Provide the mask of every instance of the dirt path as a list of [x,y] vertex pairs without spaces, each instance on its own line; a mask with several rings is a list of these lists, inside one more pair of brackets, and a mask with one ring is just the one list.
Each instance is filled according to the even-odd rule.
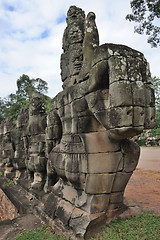
[[138,168],[145,170],[159,171],[160,173],[160,147],[141,147],[141,151],[139,163],[137,167]]
[[143,209],[146,210],[153,210],[156,214],[160,215],[160,147],[158,148],[152,148],[148,147],[150,148],[142,148],[141,151],[140,161],[139,162],[138,167],[134,172],[126,188],[125,194],[124,195],[127,200],[128,201],[132,201],[134,202]]

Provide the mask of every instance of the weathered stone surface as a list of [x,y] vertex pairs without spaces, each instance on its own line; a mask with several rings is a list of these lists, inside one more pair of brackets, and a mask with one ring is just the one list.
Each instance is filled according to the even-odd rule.
[[86,187],[85,192],[89,194],[96,194],[109,193],[111,192],[112,186],[114,180],[115,174],[88,174],[86,180]]
[[151,76],[148,64],[142,53],[123,45],[111,44],[104,44],[99,47],[99,39],[97,27],[95,21],[95,13],[89,12],[86,18],[83,10],[72,5],[67,14],[67,25],[63,37],[63,52],[61,56],[61,76],[63,84],[63,91],[59,93],[52,99],[48,116],[46,116],[44,105],[39,93],[33,94],[29,108],[29,113],[23,109],[18,117],[16,128],[11,118],[0,126],[0,163],[7,168],[5,175],[11,175],[11,171],[16,170],[16,179],[22,182],[20,178],[26,177],[25,171],[29,175],[25,187],[36,194],[44,195],[43,189],[48,194],[43,197],[45,214],[53,219],[57,218],[61,220],[65,226],[72,228],[77,236],[86,237],[89,232],[104,224],[107,218],[111,218],[116,216],[126,209],[123,203],[123,194],[130,177],[137,165],[140,151],[137,145],[128,139],[140,133],[145,129],[154,127],[155,112],[154,105],[154,92],[151,81]]
[[69,225],[69,221],[70,219],[74,208],[73,205],[68,202],[64,201],[65,200],[60,200],[58,204],[57,209],[55,214],[64,224],[64,225],[68,226]]
[[126,139],[127,140],[123,140],[121,146],[122,152],[124,155],[124,160],[123,158],[124,164],[123,162],[124,166],[123,170],[126,172],[130,172],[134,171],[138,163],[139,158],[140,154],[140,148],[137,144],[130,140]]
[[88,229],[88,234],[90,235],[92,231],[92,233],[96,232],[95,229],[97,230],[98,226],[102,226],[106,224],[105,223],[106,217],[104,213],[102,213],[94,214],[90,215],[83,211],[79,209],[75,208],[73,211],[70,222],[69,226],[74,230],[76,236],[78,237],[82,237],[86,238],[86,229]]
[[53,219],[55,218],[55,214],[58,203],[60,199],[56,196],[54,195],[56,194],[50,193],[47,198],[44,205],[44,211],[47,215]]
[[88,154],[88,173],[107,173],[116,172],[122,169],[119,169],[120,160],[122,159],[122,153],[120,152],[113,152],[109,153],[102,153]]
[[112,56],[114,57],[110,57],[108,61],[110,72],[110,84],[111,84],[116,81],[125,80],[127,81],[128,80],[127,71],[127,59],[125,57],[119,56]]
[[125,173],[127,172],[117,172],[114,180],[112,188],[112,192],[115,192],[124,191],[125,188],[133,172]]
[[111,139],[110,140],[108,134],[105,130],[104,132],[100,132],[90,133],[84,134],[82,135],[85,143],[87,152],[90,153],[99,153],[117,151],[120,149],[120,145],[119,142],[115,141]]
[[[131,85],[129,81],[117,81],[119,82],[115,82],[110,85],[109,97],[110,103],[109,103],[111,107],[126,106],[131,106],[132,104],[132,92]],[[116,91],[116,96],[115,94]]]
[[99,194],[97,195],[93,195],[92,198],[90,205],[89,213],[95,214],[94,213],[106,212],[107,208],[108,208],[109,200],[109,194]]
[[114,192],[116,193],[111,193],[110,196],[109,200],[111,204],[112,203],[122,203],[123,201],[123,192]]

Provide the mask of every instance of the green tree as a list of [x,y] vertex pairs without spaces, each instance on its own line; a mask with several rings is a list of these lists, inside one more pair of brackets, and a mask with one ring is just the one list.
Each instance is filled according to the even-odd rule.
[[0,122],[1,122],[5,119],[5,115],[6,107],[5,102],[1,97],[0,99]]
[[160,78],[156,77],[153,77],[152,79],[155,92],[155,106],[156,110],[155,125],[155,129],[153,129],[153,133],[155,133],[155,135],[160,135]]
[[0,122],[5,119],[10,117],[11,118],[15,120],[16,120],[21,108],[28,108],[33,92],[36,91],[40,92],[42,96],[42,98],[45,104],[46,110],[48,111],[51,99],[47,96],[44,94],[48,91],[47,82],[39,78],[33,79],[29,79],[31,78],[27,75],[23,74],[17,81],[17,90],[15,94],[12,93],[6,98],[4,100],[0,99],[0,108],[1,106],[0,115]]
[[30,79],[28,75],[23,74],[17,81],[17,85],[18,91],[17,89],[16,94],[26,99],[26,100],[31,99],[32,93],[35,91],[37,91],[41,93],[41,94],[45,94],[46,93],[48,89],[47,84],[47,82],[39,78],[34,79]]
[[158,26],[159,22],[160,14],[160,0],[132,0],[130,3],[132,11],[132,14],[128,14],[126,17],[127,20],[132,21],[139,23],[139,25],[137,26],[135,26],[134,31],[138,33],[139,34],[144,34],[144,33],[149,36],[147,42],[151,44],[151,47],[158,47],[156,46],[160,45],[160,27]]

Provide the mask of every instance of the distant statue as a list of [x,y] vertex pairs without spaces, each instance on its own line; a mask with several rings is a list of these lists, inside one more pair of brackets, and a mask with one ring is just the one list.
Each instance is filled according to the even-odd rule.
[[32,181],[31,188],[37,190],[42,190],[42,189],[44,185],[46,174],[46,166],[45,145],[45,137],[46,119],[46,115],[43,100],[42,102],[41,96],[38,92],[34,92],[29,106],[29,118],[28,125],[27,138],[25,141],[27,146],[28,152],[28,158],[26,162],[28,172],[29,176]]
[[12,162],[13,166],[16,171],[15,179],[18,180],[21,178],[26,178],[26,161],[27,157],[26,152],[26,147],[25,140],[27,132],[27,127],[29,115],[28,114],[28,110],[23,108],[22,108],[18,116],[17,121],[17,125],[15,129],[14,128],[13,140],[15,148],[14,156]]
[[[107,44],[99,45],[98,31],[95,22],[95,13],[89,13],[86,19],[82,10],[72,5],[67,13],[67,26],[64,32],[63,41],[63,48],[64,52],[61,57],[61,65],[63,86],[64,90],[57,95],[53,100],[48,118],[47,133],[47,138],[53,148],[48,151],[47,174],[47,178],[44,189],[46,191],[52,191],[51,196],[54,203],[54,210],[51,216],[60,218],[65,224],[73,229],[76,235],[84,236],[91,227],[93,228],[105,222],[107,218],[111,218],[119,214],[127,208],[123,203],[123,196],[125,188],[131,176],[137,165],[140,152],[139,146],[135,143],[128,139],[140,133],[145,129],[149,129],[154,127],[154,93],[151,81],[150,71],[147,62],[142,53],[123,45]],[[48,206],[46,202],[46,211]]]
[[1,144],[2,148],[2,160],[3,164],[6,168],[6,172],[11,171],[12,171],[13,167],[13,162],[12,162],[14,157],[15,147],[13,139],[14,134],[13,133],[15,126],[15,124],[13,120],[14,119],[8,118],[5,122],[1,124],[2,142]]

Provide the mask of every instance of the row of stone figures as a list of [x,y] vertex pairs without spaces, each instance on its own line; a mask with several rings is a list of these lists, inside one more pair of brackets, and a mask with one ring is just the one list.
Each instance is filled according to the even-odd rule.
[[63,83],[63,91],[53,98],[48,116],[46,116],[43,104],[38,93],[34,93],[29,108],[29,113],[23,109],[18,117],[16,129],[10,121],[5,123],[1,136],[1,159],[7,165],[13,165],[17,172],[17,178],[26,167],[29,176],[32,180],[31,188],[42,189],[50,193],[44,205],[45,212],[52,218],[58,218],[68,227],[72,228],[77,236],[83,236],[93,227],[100,225],[105,222],[107,217],[120,213],[123,208],[123,196],[125,188],[138,162],[140,149],[136,143],[132,142],[129,138],[141,133],[144,129],[154,128],[154,93],[148,64],[142,53],[123,45],[109,44],[99,45],[99,38],[95,20],[95,14],[91,12],[86,17],[83,10],[72,5],[67,14],[67,25],[63,37],[63,52],[61,56],[61,75]]
[[28,178],[32,181],[31,188],[41,190],[44,184],[46,176],[46,165],[47,161],[46,154],[47,149],[45,149],[46,145],[45,135],[45,131],[47,124],[46,120],[47,118],[45,111],[44,104],[39,93],[35,92],[32,97],[29,109],[22,109],[17,119],[16,125],[12,119],[8,119],[0,124],[0,158],[1,166],[5,168],[5,174],[15,171],[15,180],[23,178]]

